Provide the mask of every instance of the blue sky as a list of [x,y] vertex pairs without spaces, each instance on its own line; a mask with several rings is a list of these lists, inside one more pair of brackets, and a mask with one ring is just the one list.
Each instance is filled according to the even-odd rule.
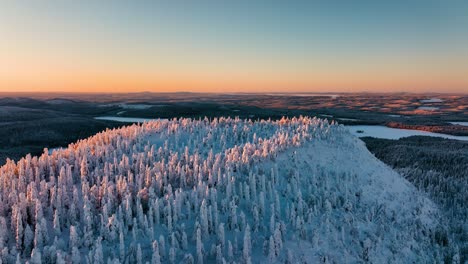
[[468,1],[462,1],[274,1],[51,1],[7,1],[0,2],[0,32],[4,41],[0,44],[0,91],[15,89],[29,91],[73,90],[170,91],[318,91],[467,91],[468,85]]

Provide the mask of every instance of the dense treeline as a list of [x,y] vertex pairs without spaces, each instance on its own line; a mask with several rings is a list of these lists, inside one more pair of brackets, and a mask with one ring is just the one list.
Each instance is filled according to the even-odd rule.
[[459,125],[441,124],[437,124],[435,123],[430,125],[422,124],[412,124],[397,122],[389,122],[385,125],[392,128],[407,129],[418,130],[432,132],[452,135],[459,136],[468,136],[468,127],[466,126]]
[[45,118],[42,115],[40,119],[8,123],[0,123],[1,127],[0,132],[0,165],[4,164],[7,158],[18,160],[23,157],[28,153],[35,155],[40,155],[44,147],[63,147],[80,139],[86,138],[110,127],[115,127],[123,125],[115,122],[96,120],[92,118],[78,117],[59,117]]
[[17,160],[29,153],[36,155],[40,155],[44,147],[54,148],[68,146],[68,144],[95,134],[108,128],[116,127],[123,125],[120,123],[100,120],[96,120],[92,117],[105,113],[110,108],[102,107],[92,103],[80,101],[75,101],[63,99],[56,103],[28,98],[14,98],[6,97],[0,99],[0,165],[4,164],[7,158]]

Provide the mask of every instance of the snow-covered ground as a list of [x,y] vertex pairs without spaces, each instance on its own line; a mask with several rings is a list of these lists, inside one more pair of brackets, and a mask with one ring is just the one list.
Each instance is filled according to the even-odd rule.
[[[362,141],[350,136],[329,140],[314,140],[297,149],[288,150],[277,158],[276,162],[280,175],[285,175],[293,166],[298,174],[292,179],[297,180],[296,192],[300,191],[302,200],[311,201],[317,205],[322,205],[325,212],[312,214],[305,228],[307,239],[301,239],[300,235],[295,234],[285,242],[292,251],[296,261],[300,263],[318,263],[322,262],[335,263],[358,263],[367,258],[372,263],[418,263],[431,254],[423,248],[430,246],[428,241],[418,244],[407,232],[420,222],[425,229],[434,228],[438,223],[438,210],[432,202],[417,191],[416,188],[369,153]],[[287,179],[282,178],[285,182],[278,185],[288,186]],[[391,218],[399,218],[394,223]],[[290,155],[294,157],[292,165]]]
[[411,136],[428,136],[444,138],[451,139],[464,140],[468,140],[468,136],[456,136],[431,132],[416,130],[403,129],[386,127],[387,126],[363,125],[349,125],[348,127],[350,132],[355,135],[359,137],[372,137],[388,139],[398,139]]
[[424,263],[441,260],[441,250],[434,240],[440,219],[436,206],[404,179],[369,153],[362,141],[350,134],[345,127],[319,119],[306,117],[258,122],[229,118],[194,120],[160,120],[109,130],[39,157],[27,157],[16,163],[9,161],[0,170],[0,244],[4,248],[1,254],[3,263],[22,262],[83,263],[223,263]]

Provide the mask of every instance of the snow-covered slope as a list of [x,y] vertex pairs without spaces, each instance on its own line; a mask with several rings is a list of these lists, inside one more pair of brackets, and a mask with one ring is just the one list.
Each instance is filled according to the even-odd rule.
[[[432,241],[422,234],[434,230],[438,223],[438,210],[432,202],[423,196],[408,182],[368,152],[362,141],[346,136],[338,140],[314,140],[297,149],[288,151],[295,151],[296,161],[297,180],[301,190],[303,200],[308,202],[308,207],[314,208],[305,220],[306,242],[295,239],[288,244],[293,250],[296,245],[301,255],[315,263],[326,260],[333,263],[356,263],[367,259],[374,263],[426,263],[433,258],[434,254],[431,250]],[[290,160],[288,156],[282,154],[278,161],[278,165],[286,173]]]
[[0,247],[2,263],[28,261],[35,263],[102,263],[109,261],[113,263],[211,263],[265,263],[316,263],[320,261],[334,263],[358,263],[368,261],[375,263],[432,262],[440,257],[435,237],[439,219],[436,207],[405,180],[370,154],[360,140],[350,134],[344,127],[314,118],[304,118],[254,122],[246,120],[220,118],[213,120],[162,120],[106,131],[49,154],[47,150],[39,157],[28,156],[17,163],[10,161],[0,169]]

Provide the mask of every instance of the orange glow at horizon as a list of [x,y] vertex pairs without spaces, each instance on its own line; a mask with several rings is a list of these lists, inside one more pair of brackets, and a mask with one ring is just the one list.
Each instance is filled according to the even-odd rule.
[[[179,92],[183,91],[198,92],[302,92],[360,92],[364,91],[387,92],[391,91],[400,92],[468,92],[468,80],[460,71],[445,72],[437,72],[437,68],[414,72],[409,69],[376,68],[338,69],[334,72],[329,69],[305,69],[287,72],[275,69],[261,69],[254,71],[243,71],[231,69],[221,69],[209,71],[203,71],[194,67],[182,69],[178,73],[176,69],[162,70],[155,70],[139,71],[138,69],[110,68],[100,70],[74,65],[49,65],[42,67],[31,62],[29,68],[21,67],[0,70],[0,92],[120,92],[118,93],[147,91],[154,92]],[[22,68],[23,72],[17,69]]]
[[182,78],[163,80],[139,79],[126,79],[121,76],[104,78],[85,77],[81,76],[79,82],[75,79],[71,80],[33,81],[10,81],[0,80],[0,92],[57,92],[116,93],[141,92],[145,91],[152,92],[198,92],[221,93],[238,92],[257,93],[280,92],[397,92],[440,92],[467,93],[467,85],[461,81],[445,80],[437,82],[429,80],[423,81],[410,81],[402,82],[391,80],[385,82],[380,78],[377,80],[355,80],[350,83],[349,80],[325,80],[313,82],[293,80],[237,80],[233,79],[228,81],[216,80],[202,80]]
[[[345,6],[316,6],[310,1],[304,1],[304,7],[295,9],[289,3],[262,5],[239,5],[237,9],[211,3],[188,5],[183,8],[177,4],[163,5],[157,1],[140,5],[117,3],[111,5],[100,1],[87,6],[79,1],[66,2],[61,5],[46,1],[36,5],[11,1],[0,5],[0,92],[179,92],[362,92],[445,92],[468,93],[468,21],[461,7],[444,4],[448,12],[443,13],[431,6],[424,12],[419,5],[414,6],[420,13],[407,12],[409,3],[397,2],[392,13],[385,4],[379,16],[370,9],[364,8],[357,14]],[[283,19],[286,11],[290,11],[288,19]]]

